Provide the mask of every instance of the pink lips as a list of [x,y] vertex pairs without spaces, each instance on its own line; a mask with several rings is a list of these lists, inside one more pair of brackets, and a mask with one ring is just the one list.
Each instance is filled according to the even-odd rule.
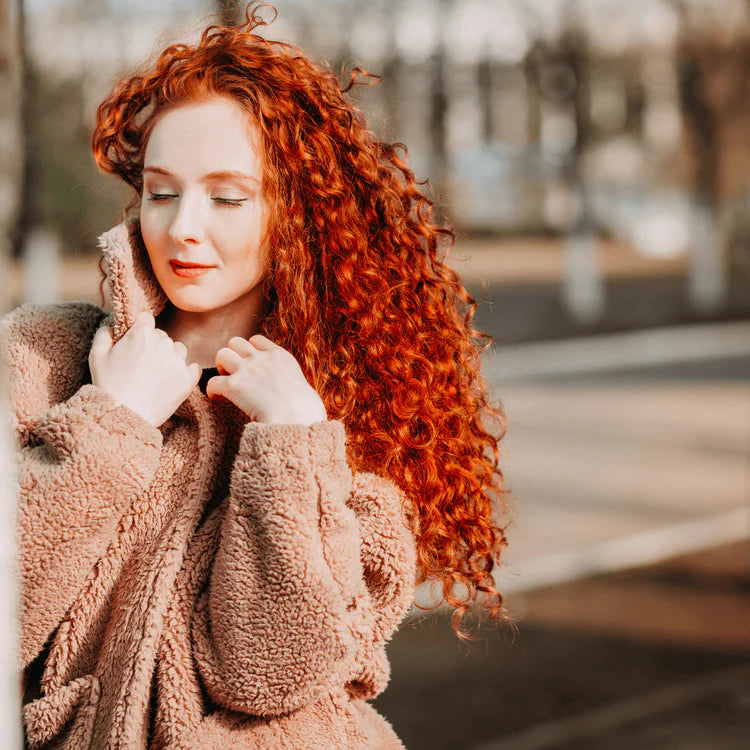
[[211,270],[214,266],[204,266],[186,263],[185,264],[172,260],[170,263],[172,269],[175,274],[181,277],[190,278],[201,276]]

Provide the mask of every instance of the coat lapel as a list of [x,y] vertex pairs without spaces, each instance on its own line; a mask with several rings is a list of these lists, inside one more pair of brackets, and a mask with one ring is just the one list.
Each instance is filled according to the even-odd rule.
[[132,325],[140,311],[148,310],[156,317],[165,307],[167,299],[156,279],[141,235],[139,219],[135,218],[119,224],[97,238],[104,257],[104,267],[112,301],[114,322],[114,341],[119,340]]

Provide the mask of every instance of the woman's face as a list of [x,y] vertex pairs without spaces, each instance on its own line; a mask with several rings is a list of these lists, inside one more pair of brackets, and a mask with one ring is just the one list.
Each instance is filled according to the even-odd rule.
[[[257,133],[246,112],[233,99],[216,97],[209,100],[175,106],[160,117],[150,134],[145,154],[140,219],[141,231],[156,279],[175,308],[192,312],[215,310],[246,297],[257,297],[267,268],[266,255],[262,240],[266,224],[266,207],[261,190],[263,166]],[[179,263],[202,266],[190,270]]]

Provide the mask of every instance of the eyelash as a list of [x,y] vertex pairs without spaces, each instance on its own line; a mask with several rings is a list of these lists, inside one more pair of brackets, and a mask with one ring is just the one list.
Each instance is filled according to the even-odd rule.
[[[214,198],[213,200],[223,206],[235,208],[239,207],[248,198],[240,199],[232,199]],[[172,194],[155,194],[151,193],[147,200],[158,202],[162,202],[179,196]]]

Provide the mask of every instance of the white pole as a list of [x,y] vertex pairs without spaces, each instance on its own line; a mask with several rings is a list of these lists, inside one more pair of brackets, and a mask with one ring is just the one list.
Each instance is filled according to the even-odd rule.
[[592,232],[573,229],[564,239],[564,262],[562,284],[562,293],[566,308],[578,322],[587,324],[596,322],[604,315],[606,303],[603,281],[596,263],[596,238]]
[[60,254],[60,242],[56,235],[43,227],[37,227],[32,230],[26,240],[23,255],[23,283],[22,298],[24,302],[39,304],[51,304],[59,301],[59,293],[61,269]]
[[693,227],[690,260],[690,268],[688,284],[689,296],[693,308],[702,312],[711,312],[721,308],[725,301],[727,292],[727,282],[720,250],[718,222],[713,210],[705,203],[697,202],[693,209]]

